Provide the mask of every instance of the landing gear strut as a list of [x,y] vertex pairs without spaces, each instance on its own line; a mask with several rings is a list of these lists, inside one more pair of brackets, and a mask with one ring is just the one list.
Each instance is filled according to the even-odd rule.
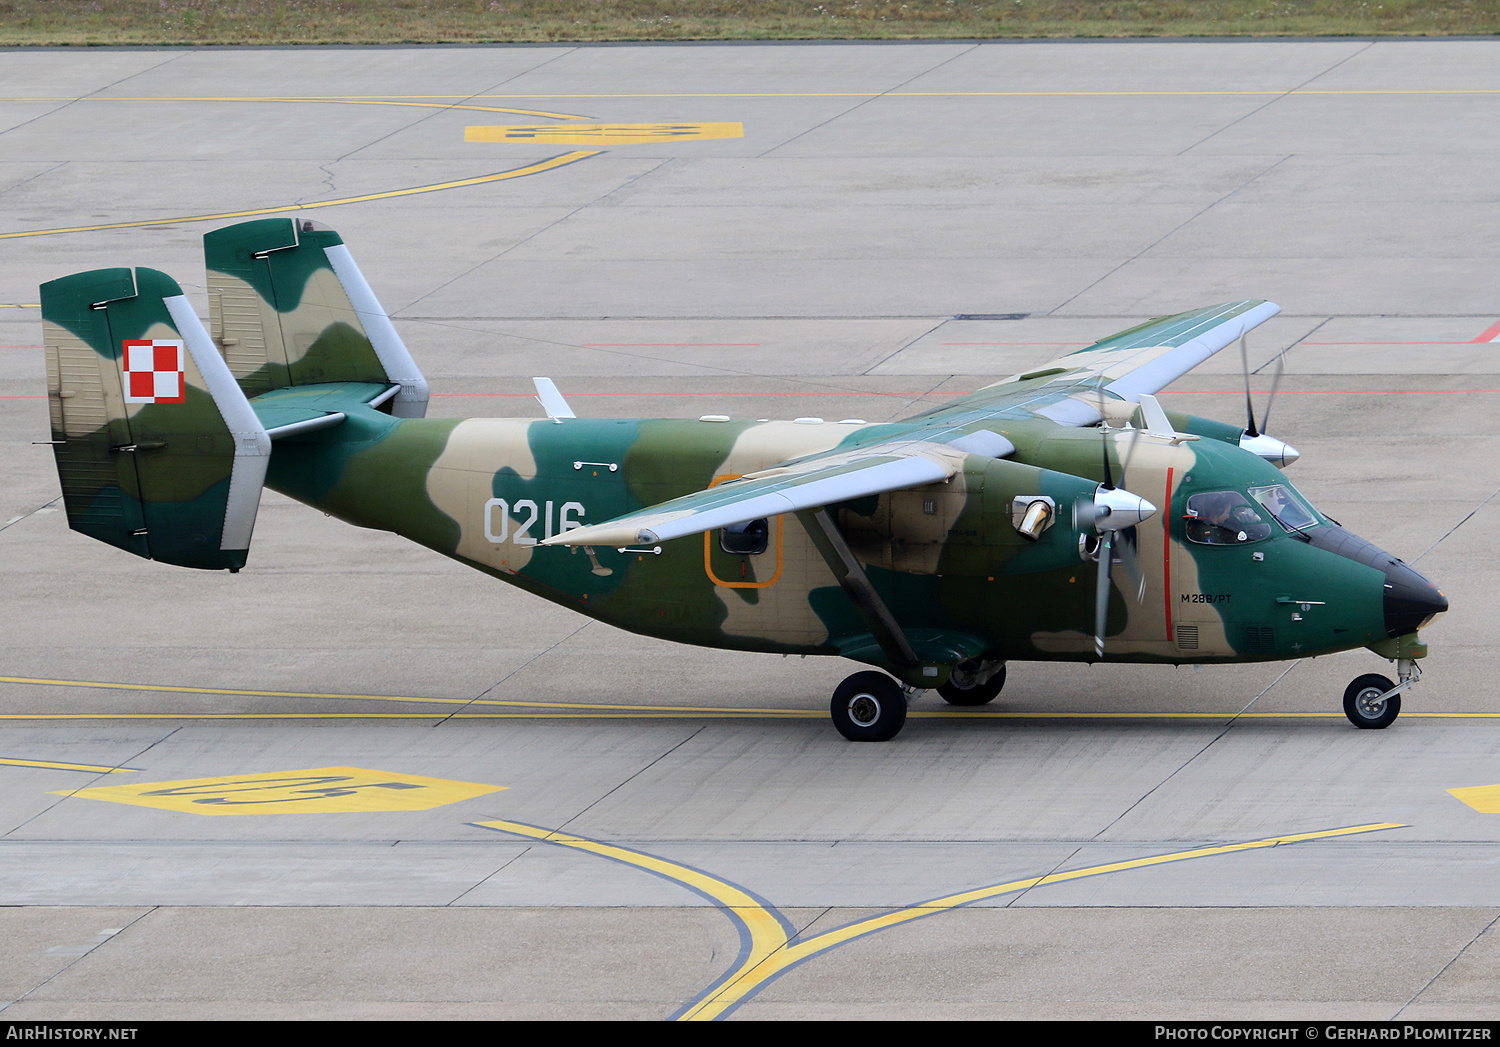
[[907,703],[902,687],[893,679],[880,672],[864,671],[847,677],[834,692],[830,709],[834,725],[845,738],[854,741],[887,741],[899,733],[906,719]]
[[937,688],[939,695],[948,703],[955,706],[980,706],[988,703],[998,696],[1006,681],[1006,667],[1004,662],[971,659],[960,663],[953,669],[947,682]]

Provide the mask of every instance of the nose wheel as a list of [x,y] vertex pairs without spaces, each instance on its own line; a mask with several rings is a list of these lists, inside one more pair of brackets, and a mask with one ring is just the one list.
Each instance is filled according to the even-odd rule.
[[900,685],[890,677],[876,671],[864,671],[848,676],[835,691],[830,706],[834,726],[847,739],[854,741],[884,742],[894,737],[904,725],[907,711],[906,697]]
[[1391,694],[1398,686],[1387,678],[1377,674],[1365,674],[1353,680],[1346,689],[1343,702],[1344,710],[1351,723],[1362,729],[1382,729],[1394,722],[1400,712],[1401,702],[1399,694]]

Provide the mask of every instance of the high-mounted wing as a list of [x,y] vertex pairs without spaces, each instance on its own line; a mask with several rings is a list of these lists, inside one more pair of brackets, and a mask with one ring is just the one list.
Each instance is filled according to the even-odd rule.
[[819,507],[871,495],[947,480],[962,469],[965,456],[972,453],[1001,458],[1015,448],[1000,435],[982,431],[944,443],[905,439],[825,453],[793,464],[763,470],[599,524],[573,528],[543,541],[543,545],[586,545],[617,546],[658,542],[778,514]]
[[1000,416],[1028,412],[1068,426],[1093,425],[1104,419],[1100,409],[1102,395],[1136,404],[1141,393],[1155,393],[1234,342],[1250,330],[1281,311],[1274,303],[1248,299],[1159,318],[1123,331],[1025,373],[1012,376],[929,413],[930,417],[967,416],[974,412]]
[[[1156,392],[1279,311],[1279,306],[1263,301],[1240,301],[1161,318],[1114,335],[1040,369],[1016,375],[909,420],[904,434],[862,446],[844,447],[762,471],[598,524],[569,529],[540,544],[621,546],[664,541],[772,515],[820,507],[856,498],[947,480],[961,470],[967,453],[1001,459],[1015,450],[1008,439],[986,427],[1012,418],[1037,416],[1071,427],[1101,422],[1105,401],[1136,403],[1141,395]],[[1135,514],[1142,519],[1156,510],[1142,500]]]

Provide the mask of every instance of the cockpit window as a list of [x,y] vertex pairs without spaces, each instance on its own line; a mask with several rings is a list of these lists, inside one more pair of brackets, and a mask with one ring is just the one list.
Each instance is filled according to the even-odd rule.
[[1304,502],[1286,485],[1278,484],[1266,486],[1249,488],[1249,494],[1274,518],[1288,531],[1299,531],[1316,526],[1321,523]]
[[1186,536],[1190,541],[1207,545],[1241,545],[1263,540],[1271,535],[1271,528],[1243,495],[1233,490],[1193,494],[1187,501]]

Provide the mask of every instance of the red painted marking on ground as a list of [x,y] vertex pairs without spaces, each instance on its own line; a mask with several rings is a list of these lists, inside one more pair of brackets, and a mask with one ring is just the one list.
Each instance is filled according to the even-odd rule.
[[1486,330],[1482,334],[1475,338],[1471,344],[1476,343],[1486,343],[1500,340],[1500,320]]
[[[1357,342],[1313,342],[1309,341],[1297,344],[1311,346],[1370,346],[1393,345],[1457,345],[1474,344],[1471,342],[1441,341],[1379,341]],[[1475,339],[1476,342],[1483,339]]]
[[584,343],[584,347],[758,347],[762,343]]
[[[1417,390],[1403,390],[1280,390],[1283,395],[1454,395],[1478,393],[1500,393],[1500,389]],[[1244,396],[1244,389],[1237,390],[1164,390],[1154,395],[1223,395]],[[1267,395],[1269,391],[1258,391],[1253,395]]]
[[[826,397],[863,395],[901,397],[934,396],[960,396],[966,393],[918,391],[904,392],[850,391],[826,391],[771,393],[705,392],[649,392],[568,392],[568,398],[613,397],[699,398],[704,397],[729,398],[807,397]],[[456,393],[432,393],[432,397],[520,398],[533,399],[534,393],[480,393],[460,392]]]
[[1090,342],[1058,342],[1048,341],[1046,342],[944,342],[939,344],[946,346],[1053,346],[1086,345],[1097,344]]

